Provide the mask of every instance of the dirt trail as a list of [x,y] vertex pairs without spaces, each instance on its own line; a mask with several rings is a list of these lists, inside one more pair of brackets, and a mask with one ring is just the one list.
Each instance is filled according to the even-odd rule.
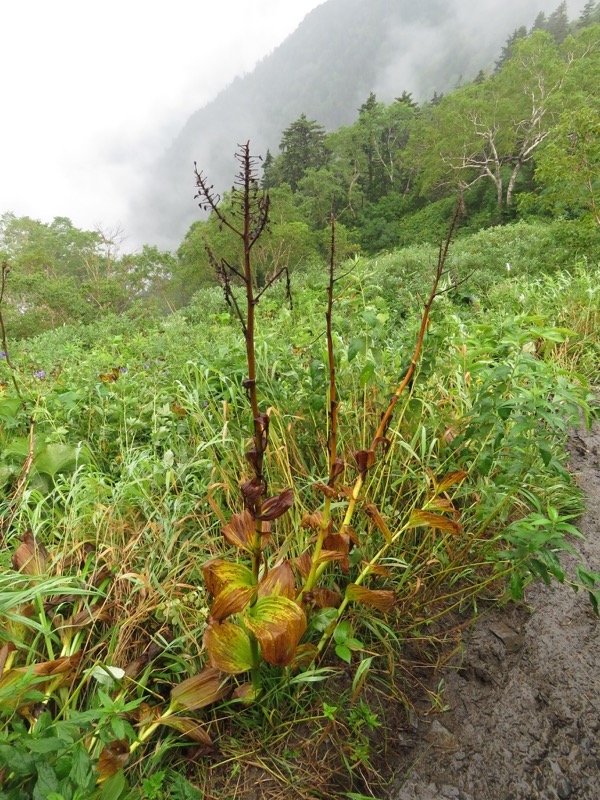
[[[594,616],[586,593],[574,593],[569,587],[536,585],[528,589],[525,606],[492,611],[482,617],[465,643],[465,654],[459,666],[444,673],[445,689],[443,696],[451,710],[443,714],[416,718],[412,731],[399,734],[406,753],[405,765],[389,796],[393,800],[600,800],[600,621]],[[589,568],[600,572],[600,427],[591,432],[581,431],[570,437],[571,467],[587,497],[587,511],[579,523],[587,541],[577,543]]]

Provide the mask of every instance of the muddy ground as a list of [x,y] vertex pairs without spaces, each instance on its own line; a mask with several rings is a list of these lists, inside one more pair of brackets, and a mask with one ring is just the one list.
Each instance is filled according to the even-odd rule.
[[[483,615],[466,641],[461,660],[445,671],[443,699],[450,709],[444,713],[415,715],[412,727],[399,734],[404,753],[402,767],[388,798],[394,800],[600,800],[600,621],[594,615],[587,595],[562,585],[535,585],[528,589],[525,605],[493,610]],[[589,432],[581,430],[570,437],[571,467],[587,498],[587,511],[579,524],[588,539],[577,544],[589,568],[600,573],[600,426]]]

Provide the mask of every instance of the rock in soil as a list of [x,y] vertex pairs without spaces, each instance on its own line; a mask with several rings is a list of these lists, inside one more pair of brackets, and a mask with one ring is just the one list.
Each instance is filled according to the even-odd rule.
[[[418,736],[407,753],[388,798],[398,800],[600,800],[600,624],[584,592],[575,593],[569,586],[535,584],[527,590],[526,606],[494,609],[480,617],[472,634],[466,639],[462,663],[444,673],[444,700],[451,710],[431,720],[429,715],[419,721]],[[589,568],[600,573],[600,428],[591,432],[579,431],[570,438],[571,467],[586,497],[587,511],[578,524],[587,539],[576,544]]]

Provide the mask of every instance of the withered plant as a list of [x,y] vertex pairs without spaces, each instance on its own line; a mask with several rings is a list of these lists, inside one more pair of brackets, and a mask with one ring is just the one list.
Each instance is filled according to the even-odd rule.
[[[427,527],[457,533],[461,529],[447,491],[467,476],[460,470],[435,480],[423,508],[409,508],[401,526],[390,529],[381,511],[363,493],[368,472],[386,457],[391,443],[387,435],[394,408],[414,378],[435,298],[445,290],[442,286],[449,246],[461,210],[458,205],[445,243],[441,245],[433,282],[424,306],[415,348],[408,366],[381,417],[369,448],[356,451],[350,464],[338,454],[338,403],[333,326],[336,284],[343,276],[336,276],[335,219],[331,215],[331,240],[327,296],[326,329],[329,378],[327,414],[328,440],[327,478],[313,485],[321,505],[303,517],[299,526],[313,532],[308,548],[297,557],[289,560],[289,536],[278,547],[270,526],[294,505],[294,487],[287,487],[268,497],[265,463],[269,441],[269,413],[260,409],[255,347],[255,312],[262,295],[285,270],[278,272],[262,289],[256,291],[251,252],[268,224],[269,194],[259,191],[255,162],[246,143],[236,155],[241,167],[233,192],[231,212],[223,213],[212,187],[201,172],[196,172],[199,204],[214,215],[240,239],[241,264],[233,264],[211,253],[228,304],[239,321],[245,339],[248,373],[243,385],[247,391],[253,419],[252,443],[245,455],[253,475],[239,481],[244,510],[225,517],[211,497],[214,508],[225,521],[222,530],[225,541],[239,552],[236,560],[216,558],[203,565],[203,575],[212,600],[204,641],[209,667],[173,690],[173,700],[190,711],[201,707],[222,696],[229,675],[234,678],[233,698],[247,702],[260,698],[266,665],[297,670],[311,666],[335,631],[349,603],[359,603],[387,614],[397,600],[394,590],[367,587],[368,578],[385,574],[379,563],[410,528]],[[334,565],[341,574],[339,586],[350,571],[350,550],[361,542],[353,524],[358,509],[367,515],[383,537],[382,545],[370,561],[361,563],[357,577],[340,591],[323,583],[324,573]],[[302,641],[312,616],[327,609],[326,625],[311,629]],[[300,531],[293,531],[296,540],[301,541]],[[351,484],[345,479],[355,473]]]

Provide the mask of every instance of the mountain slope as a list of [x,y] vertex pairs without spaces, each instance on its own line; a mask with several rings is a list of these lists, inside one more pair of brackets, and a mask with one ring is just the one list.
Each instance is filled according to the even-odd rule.
[[331,130],[354,119],[357,109],[373,89],[387,101],[407,90],[421,101],[453,88],[460,79],[472,79],[479,69],[492,63],[509,33],[517,26],[530,24],[540,8],[551,10],[557,0],[511,0],[500,5],[494,0],[466,3],[462,0],[427,0],[419,5],[410,0],[329,0],[309,13],[295,32],[248,75],[238,78],[205,107],[194,112],[148,178],[148,186],[132,210],[130,227],[137,239],[169,247],[175,247],[199,212],[194,201],[193,162],[206,172],[219,191],[229,187],[235,172],[234,152],[238,143],[250,139],[253,152],[264,154],[268,147],[276,151],[283,129],[304,112]]

